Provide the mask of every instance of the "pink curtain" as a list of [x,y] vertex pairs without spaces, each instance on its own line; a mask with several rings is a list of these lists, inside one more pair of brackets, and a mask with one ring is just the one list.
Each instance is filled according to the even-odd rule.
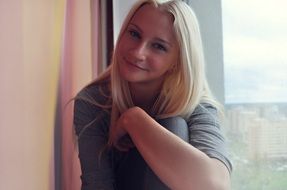
[[78,91],[95,77],[98,71],[98,26],[99,0],[0,0],[0,92],[1,96],[0,101],[0,189],[16,190],[20,189],[39,190],[80,190],[80,169],[72,123],[73,102],[68,103],[70,99],[74,97]]
[[[92,64],[92,59],[97,60],[98,57],[97,51],[98,37],[97,30],[92,30],[93,22],[94,21],[98,28],[98,18],[93,17],[98,15],[92,13],[99,10],[99,1],[95,1],[92,3],[88,0],[83,0],[79,1],[75,0],[67,0],[66,7],[65,24],[63,46],[60,76],[59,87],[59,94],[58,99],[60,107],[61,141],[61,159],[60,163],[61,167],[61,180],[60,182],[61,190],[76,190],[80,189],[80,168],[76,144],[76,138],[74,135],[72,120],[73,110],[73,103],[66,104],[76,95],[78,91],[95,77],[97,65]],[[96,50],[92,51],[93,46]],[[97,64],[97,61],[93,64]]]
[[100,44],[99,35],[100,37],[100,0],[91,0],[91,23],[92,41],[92,45],[91,43],[92,50],[92,54],[93,78],[96,78],[97,74],[101,71],[102,66],[99,65],[101,59],[99,51],[101,45]]
[[55,114],[57,94],[57,85],[59,77],[60,55],[60,47],[62,36],[62,32],[65,0],[59,0],[55,1],[47,0],[0,0],[0,25],[1,29],[0,34],[0,103],[1,107],[0,112],[0,189],[19,190],[17,189],[42,190],[47,190],[54,189],[54,136]]

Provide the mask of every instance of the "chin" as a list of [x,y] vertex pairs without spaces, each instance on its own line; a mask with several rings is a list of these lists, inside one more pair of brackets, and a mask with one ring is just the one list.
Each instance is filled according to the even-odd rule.
[[122,76],[121,74],[121,78],[126,81],[132,83],[140,82],[140,81],[137,77],[129,76]]

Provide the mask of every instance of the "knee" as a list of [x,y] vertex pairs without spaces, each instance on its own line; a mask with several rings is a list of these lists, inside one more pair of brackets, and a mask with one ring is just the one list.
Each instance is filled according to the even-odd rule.
[[167,129],[185,141],[188,142],[188,136],[189,138],[188,131],[188,126],[185,120],[182,118],[178,116],[174,117],[172,117],[158,120],[159,125],[160,124]]

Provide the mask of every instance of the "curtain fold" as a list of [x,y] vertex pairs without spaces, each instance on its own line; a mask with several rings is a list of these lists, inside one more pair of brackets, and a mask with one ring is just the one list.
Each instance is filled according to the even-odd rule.
[[53,145],[54,139],[53,135],[56,103],[57,85],[59,77],[60,53],[60,40],[62,36],[63,14],[64,0],[51,1],[43,0],[27,0],[24,2],[20,0],[0,0],[0,24],[1,28],[0,35],[0,87],[1,93],[0,104],[1,105],[0,114],[0,189],[16,190],[20,189],[39,190],[48,190],[54,188],[53,149]]
[[100,23],[101,25],[100,18],[101,13],[100,6],[100,0],[91,0],[91,24],[91,37],[92,45],[91,43],[92,59],[92,75],[93,79],[97,77],[98,73],[102,71],[103,67],[103,65],[99,63],[102,58],[101,57],[101,49],[99,48],[101,43],[101,41],[100,34],[101,36],[100,29]]
[[[20,189],[39,190],[80,190],[80,170],[72,123],[73,102],[67,103],[85,85],[95,76],[93,68],[97,68],[98,61],[92,62],[92,46],[95,51],[99,47],[93,43],[99,43],[92,40],[92,36],[97,36],[98,21],[94,26],[95,30],[91,29],[92,18],[91,11],[99,11],[98,1],[94,1],[92,8],[90,0],[83,0],[79,1],[73,0],[0,0],[0,84],[0,156],[0,189],[16,190]],[[98,55],[94,54],[94,59],[98,59]],[[99,19],[93,17],[94,21]]]
[[62,55],[59,88],[58,100],[60,119],[59,125],[61,133],[61,151],[60,149],[61,159],[60,163],[61,171],[61,179],[60,183],[61,190],[76,190],[80,189],[80,170],[76,146],[76,139],[73,132],[72,116],[73,114],[73,102],[68,103],[84,85],[91,81],[92,77],[91,48],[91,27],[90,0],[84,0],[80,1],[72,0],[68,0],[66,3],[64,34],[62,49]]

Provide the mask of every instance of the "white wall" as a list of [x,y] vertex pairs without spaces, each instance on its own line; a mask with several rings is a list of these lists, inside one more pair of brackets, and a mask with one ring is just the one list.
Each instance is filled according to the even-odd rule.
[[212,91],[218,100],[222,103],[224,103],[224,85],[223,50],[222,24],[221,0],[189,0],[191,5],[197,16],[200,24],[205,54],[206,61],[207,77]]
[[121,27],[122,23],[128,12],[131,7],[137,0],[113,0],[114,18],[114,42],[116,42],[117,37]]

